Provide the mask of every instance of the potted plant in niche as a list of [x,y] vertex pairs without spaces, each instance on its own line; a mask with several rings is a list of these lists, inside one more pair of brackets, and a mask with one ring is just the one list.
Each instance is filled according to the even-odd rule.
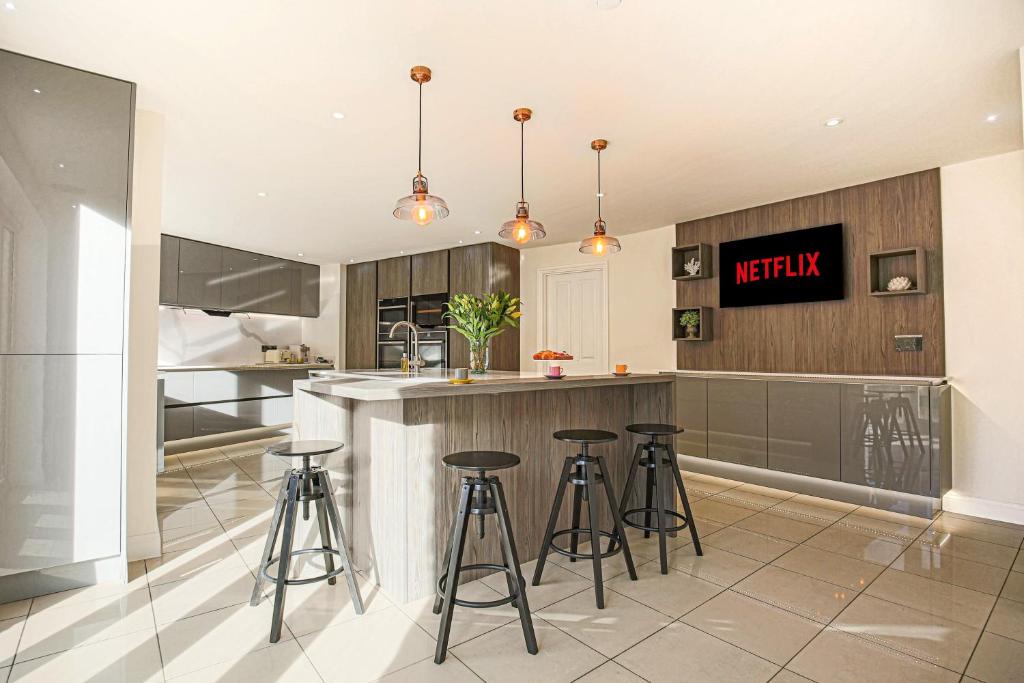
[[489,366],[489,349],[491,340],[508,328],[517,328],[521,314],[521,300],[506,292],[501,291],[479,297],[469,294],[457,294],[452,296],[447,304],[447,310],[443,316],[452,322],[447,327],[457,332],[468,340],[470,349],[470,369],[472,373],[479,374],[485,373]]
[[695,309],[683,311],[679,318],[679,324],[683,327],[685,334],[685,338],[692,339],[699,337],[700,315],[700,311]]

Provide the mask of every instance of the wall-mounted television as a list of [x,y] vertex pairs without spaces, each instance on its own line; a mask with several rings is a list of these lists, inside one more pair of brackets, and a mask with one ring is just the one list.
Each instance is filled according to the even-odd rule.
[[719,244],[719,268],[720,308],[727,308],[837,300],[844,298],[844,260],[842,223],[726,242]]

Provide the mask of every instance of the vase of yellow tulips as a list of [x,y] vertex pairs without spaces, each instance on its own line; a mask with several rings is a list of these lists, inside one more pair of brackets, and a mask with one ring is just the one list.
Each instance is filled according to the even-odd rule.
[[500,291],[479,297],[469,294],[454,294],[446,305],[445,318],[450,321],[448,328],[464,336],[469,343],[470,353],[470,371],[475,374],[485,374],[489,368],[489,351],[491,340],[509,328],[517,328],[521,314],[521,300],[505,292]]

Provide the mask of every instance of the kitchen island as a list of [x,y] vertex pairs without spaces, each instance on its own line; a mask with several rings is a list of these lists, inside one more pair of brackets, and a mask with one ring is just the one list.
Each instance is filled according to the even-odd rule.
[[[518,467],[498,472],[507,493],[515,538],[522,563],[536,559],[564,457],[575,454],[575,447],[552,439],[554,431],[572,428],[598,428],[618,433],[618,442],[594,448],[606,457],[615,491],[622,489],[638,438],[624,430],[627,424],[639,422],[672,422],[674,411],[674,377],[667,375],[591,375],[549,380],[538,373],[493,372],[475,378],[473,384],[449,385],[446,371],[426,370],[416,377],[394,372],[327,372],[294,383],[295,437],[301,439],[333,439],[346,445],[329,463],[356,567],[367,570],[390,597],[402,603],[432,594],[454,511],[459,473],[445,469],[441,458],[452,452],[475,449],[502,450],[517,454],[523,460]],[[501,557],[491,522],[485,539],[472,538],[466,545],[465,563],[492,562]],[[559,528],[570,527],[569,503],[564,503]],[[607,512],[601,505],[601,528],[611,528]]]

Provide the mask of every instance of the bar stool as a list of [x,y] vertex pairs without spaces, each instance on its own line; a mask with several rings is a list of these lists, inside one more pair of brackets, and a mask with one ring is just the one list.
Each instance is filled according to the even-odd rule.
[[[685,430],[674,425],[654,423],[628,424],[626,431],[650,437],[648,442],[638,444],[622,495],[619,510],[625,524],[644,531],[644,537],[649,539],[651,532],[657,532],[659,537],[660,565],[662,574],[668,574],[666,534],[689,527],[696,554],[702,556],[702,550],[678,463],[672,448],[667,444],[658,441],[659,436],[672,436]],[[640,508],[626,509],[638,467],[646,469],[645,506]],[[678,488],[685,514],[665,509],[663,493],[667,485],[671,489],[673,479]],[[672,526],[666,526],[666,520],[669,516],[679,519],[682,523]],[[630,517],[644,512],[644,523],[633,522]],[[665,481],[665,467],[671,471],[671,477]],[[652,527],[652,514],[656,517],[657,525]],[[657,453],[664,449],[664,458]]]
[[[445,661],[454,607],[487,608],[510,604],[518,608],[527,649],[530,654],[536,654],[538,649],[525,589],[526,583],[522,575],[503,488],[498,477],[487,475],[487,471],[505,469],[517,466],[520,462],[518,455],[497,451],[465,451],[447,455],[442,460],[447,468],[474,473],[461,477],[457,510],[453,520],[443,563],[444,572],[439,577],[433,611],[441,616],[434,661],[437,665]],[[485,516],[494,514],[496,519],[503,558],[503,564],[485,563],[463,565],[462,561],[470,515],[477,517],[477,534],[480,539],[485,537]],[[463,570],[491,569],[504,572],[509,592],[507,597],[490,601],[470,601],[457,598],[459,578]]]
[[[325,580],[333,586],[339,573],[345,573],[349,591],[357,614],[363,614],[363,603],[349,559],[346,541],[327,470],[311,464],[311,457],[324,456],[342,449],[344,444],[331,441],[293,441],[280,443],[267,448],[267,453],[281,457],[294,458],[301,457],[301,465],[284,473],[250,602],[252,606],[258,605],[262,595],[262,582],[266,579],[276,584],[270,642],[277,643],[280,637],[287,586],[308,584]],[[321,547],[292,550],[296,510],[301,501],[303,509],[303,520],[309,520],[309,503],[315,504],[321,542]],[[312,578],[288,579],[292,557],[307,554],[323,554],[326,572]],[[273,552],[277,537],[281,530],[282,520],[284,525],[280,554],[275,557]],[[269,574],[269,567],[278,564],[276,577]],[[336,569],[334,565],[334,556],[339,556],[341,567]],[[332,526],[336,548],[331,546],[331,530]]]
[[[591,456],[588,449],[591,445],[616,441],[619,435],[608,431],[588,429],[574,429],[555,432],[554,438],[564,442],[580,444],[582,450],[578,455],[566,457],[559,479],[554,501],[531,585],[539,586],[548,553],[553,550],[574,562],[578,559],[592,560],[597,608],[604,609],[603,577],[601,564],[603,559],[623,552],[630,578],[638,580],[624,530],[623,523],[609,477],[609,472],[603,456]],[[603,531],[598,528],[597,500],[599,484],[601,484],[610,509],[614,531]],[[555,531],[566,488],[573,485],[572,527]],[[590,537],[592,552],[584,554],[577,552],[580,534]],[[589,527],[580,527],[582,502],[587,501]],[[570,546],[567,550],[553,543],[554,538],[570,535]],[[607,551],[601,552],[601,536],[610,539]]]

